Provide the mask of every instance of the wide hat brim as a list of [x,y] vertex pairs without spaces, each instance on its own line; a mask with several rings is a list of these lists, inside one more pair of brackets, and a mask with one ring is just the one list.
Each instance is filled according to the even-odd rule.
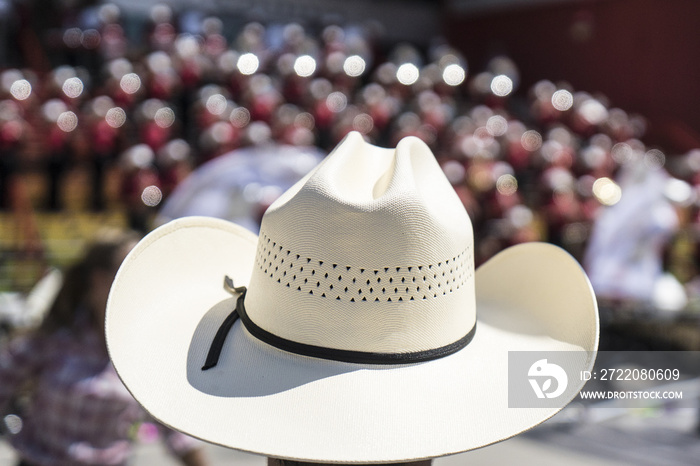
[[154,417],[166,425],[212,443],[272,457],[334,463],[400,462],[442,456],[482,447],[522,433],[556,414],[582,388],[584,381],[569,380],[570,395],[557,406],[542,408],[509,408],[508,386],[509,352],[571,352],[574,372],[592,369],[598,342],[598,319],[595,298],[585,273],[574,259],[560,248],[545,243],[531,243],[510,247],[476,270],[477,329],[473,340],[456,354],[420,364],[381,366],[345,363],[291,354],[255,339],[238,321],[228,335],[217,367],[202,372],[201,368],[214,335],[237,301],[221,285],[226,274],[238,285],[247,285],[253,267],[257,236],[232,223],[205,217],[190,217],[173,221],[152,232],[135,247],[121,266],[110,292],[106,318],[106,333],[109,352],[117,372],[130,392]]

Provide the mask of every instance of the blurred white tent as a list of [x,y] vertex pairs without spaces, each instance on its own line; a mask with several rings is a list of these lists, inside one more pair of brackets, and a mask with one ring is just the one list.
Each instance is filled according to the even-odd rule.
[[240,149],[216,158],[198,168],[185,179],[168,198],[158,215],[156,222],[160,224],[176,218],[197,215],[210,216],[229,220],[241,225],[256,233],[260,230],[258,223],[261,209],[270,204],[285,191],[305,175],[321,161],[326,154],[314,147],[306,147],[271,145],[265,145]]
[[52,268],[38,281],[28,294],[24,294],[19,292],[6,292],[0,293],[0,322],[8,325],[13,328],[29,328],[40,324],[46,314],[51,306],[63,283],[63,273],[57,269]]
[[670,177],[662,168],[651,167],[640,160],[623,166],[618,181],[622,194],[619,202],[605,209],[596,219],[585,256],[584,263],[593,287],[599,298],[633,300],[647,303],[657,310],[676,311],[685,307],[688,302],[687,295],[681,284],[671,275],[663,271],[663,251],[669,240],[679,227],[679,218],[674,206],[692,200],[683,198],[681,191],[691,193],[690,189],[685,190],[680,184],[688,184]]

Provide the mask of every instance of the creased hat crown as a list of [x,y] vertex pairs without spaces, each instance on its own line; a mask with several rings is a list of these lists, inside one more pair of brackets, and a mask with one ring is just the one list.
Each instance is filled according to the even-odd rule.
[[262,328],[280,337],[306,344],[354,351],[400,353],[430,350],[455,342],[466,335],[475,325],[473,246],[472,226],[466,211],[425,143],[414,137],[402,139],[395,149],[383,149],[366,143],[358,133],[351,133],[321,164],[274,203],[263,216],[254,269],[245,302],[249,317]]

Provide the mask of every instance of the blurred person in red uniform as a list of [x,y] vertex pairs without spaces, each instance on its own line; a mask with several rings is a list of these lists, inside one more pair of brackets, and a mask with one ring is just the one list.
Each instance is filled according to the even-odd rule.
[[191,149],[188,143],[182,139],[174,139],[166,144],[156,155],[156,163],[158,168],[160,184],[162,188],[163,197],[167,197],[190,173],[193,167],[193,159],[191,153]]
[[563,245],[566,225],[580,222],[585,219],[583,209],[575,190],[575,179],[569,170],[561,167],[553,167],[544,171],[542,175],[542,185],[546,187],[544,196],[546,200],[543,210],[547,220],[547,237],[548,241],[558,245]]
[[[120,167],[122,168],[120,194],[127,211],[128,224],[131,229],[145,233],[150,230],[150,219],[152,210],[161,200],[157,197],[162,195],[159,185],[159,179],[155,164],[155,155],[152,149],[146,144],[138,144],[126,150],[120,157]],[[148,197],[150,192],[152,196]]]
[[[19,115],[15,115],[10,119],[4,119],[0,108],[0,209],[11,208],[11,190],[10,185],[15,174],[19,167],[20,159],[20,154],[25,141],[26,123]],[[2,102],[0,102],[0,107],[2,106]]]
[[48,192],[47,209],[54,211],[63,209],[62,190],[63,178],[72,161],[74,153],[73,149],[76,138],[77,120],[77,115],[73,112],[59,99],[51,99],[42,106],[43,113],[50,124],[48,131],[44,136],[48,151],[46,163],[46,169],[48,177]]
[[181,79],[173,65],[171,57],[163,51],[157,51],[148,55],[144,60],[148,70],[147,83],[146,87],[148,96],[151,98],[174,102],[178,101],[182,86]]
[[205,54],[215,61],[227,50],[228,43],[222,33],[224,28],[224,25],[221,19],[216,17],[206,17],[202,22],[201,27],[204,41],[203,48]]
[[175,113],[165,102],[158,99],[148,99],[138,106],[136,117],[137,117],[139,140],[147,145],[154,151],[160,150],[172,137],[176,130],[177,123]]
[[92,113],[88,115],[89,121],[88,129],[90,144],[90,163],[92,170],[91,184],[92,188],[91,208],[95,211],[102,211],[105,207],[105,197],[104,188],[106,171],[110,163],[116,160],[122,134],[120,130],[126,119],[125,114],[121,108],[115,107],[114,102],[108,96],[101,96],[94,99],[89,106]]
[[171,7],[164,3],[157,3],[150,8],[150,20],[145,32],[146,38],[151,50],[160,50],[169,51],[172,47],[177,35],[177,31],[175,26],[176,20],[174,13]]
[[123,26],[120,24],[121,12],[118,6],[113,3],[107,3],[100,6],[98,10],[98,15],[100,22],[101,39],[99,47],[103,60],[110,61],[125,56],[127,51],[128,43]]
[[134,105],[141,101],[145,93],[140,76],[135,72],[137,67],[125,58],[117,58],[107,63],[104,67],[103,73],[106,75],[106,79],[99,92],[113,99],[116,105],[126,110],[132,109]]
[[[105,307],[111,283],[122,260],[138,240],[138,235],[130,232],[110,232],[104,234],[88,247],[83,258],[65,272],[63,284],[47,316],[39,328],[28,334],[15,337],[0,353],[0,408],[4,407],[28,386],[29,395],[18,415],[5,416],[6,424],[11,427],[10,442],[21,458],[20,465],[123,465],[128,461],[141,427],[151,420],[121,383],[109,359],[105,341],[104,326]],[[199,466],[206,462],[198,441],[161,426],[155,426],[164,437],[168,449],[186,465]]]
[[249,109],[251,116],[251,120],[257,120],[269,123],[276,109],[285,102],[280,93],[275,82],[270,76],[263,74],[256,74],[248,81],[248,85],[243,94],[243,104]]

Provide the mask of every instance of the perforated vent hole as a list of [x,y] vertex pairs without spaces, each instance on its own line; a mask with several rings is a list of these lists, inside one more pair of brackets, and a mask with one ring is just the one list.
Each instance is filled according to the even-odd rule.
[[[264,275],[280,285],[312,296],[350,302],[398,302],[437,298],[457,291],[473,277],[473,256],[470,248],[451,258],[431,264],[393,265],[377,268],[355,267],[348,265],[328,262],[322,259],[304,256],[295,253],[272,240],[262,231],[256,258],[256,265]],[[339,285],[342,290],[341,295],[334,291],[334,285]]]

